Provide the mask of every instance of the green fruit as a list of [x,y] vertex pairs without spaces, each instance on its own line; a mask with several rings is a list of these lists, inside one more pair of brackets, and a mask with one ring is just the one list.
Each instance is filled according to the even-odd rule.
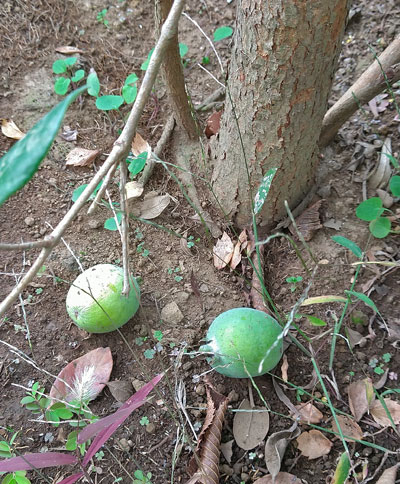
[[219,315],[210,326],[206,336],[207,344],[201,347],[200,351],[213,353],[213,358],[208,359],[216,371],[224,375],[235,378],[242,378],[259,376],[273,369],[281,358],[283,350],[283,340],[278,338],[282,332],[282,328],[274,318],[261,311],[249,308],[235,308],[227,311]]
[[70,288],[66,300],[67,312],[77,326],[91,333],[107,333],[119,328],[132,318],[139,306],[140,290],[135,278],[130,277],[130,285],[131,289],[128,297],[122,296],[123,282],[123,272],[122,268],[109,264],[100,264],[90,268],[79,275]]

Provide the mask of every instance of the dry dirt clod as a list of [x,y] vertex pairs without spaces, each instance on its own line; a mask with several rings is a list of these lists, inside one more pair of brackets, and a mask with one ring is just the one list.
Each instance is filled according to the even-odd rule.
[[161,311],[161,318],[164,322],[175,325],[180,323],[184,318],[184,316],[178,306],[176,302],[171,302],[166,305]]

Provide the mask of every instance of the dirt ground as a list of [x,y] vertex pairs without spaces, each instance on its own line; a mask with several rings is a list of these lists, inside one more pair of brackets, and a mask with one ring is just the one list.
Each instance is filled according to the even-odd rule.
[[[121,329],[129,348],[118,333],[88,335],[71,322],[64,305],[69,286],[80,272],[76,257],[85,269],[100,263],[123,264],[119,234],[102,228],[105,220],[112,216],[110,210],[101,206],[90,218],[84,209],[47,260],[45,273],[34,281],[0,323],[0,440],[9,440],[13,432],[20,431],[14,445],[19,453],[62,450],[67,430],[32,421],[36,418],[19,403],[26,392],[18,386],[29,387],[37,380],[49,390],[53,381],[3,344],[7,342],[33,359],[37,367],[55,375],[72,360],[98,347],[111,347],[114,363],[111,380],[145,382],[169,368],[154,400],[135,411],[108,443],[102,460],[94,460],[93,483],[131,482],[135,469],[152,472],[152,483],[187,482],[186,467],[193,445],[182,438],[182,427],[192,439],[187,417],[198,434],[205,417],[206,398],[203,375],[211,368],[197,350],[212,320],[224,310],[248,305],[245,279],[250,274],[245,259],[239,272],[219,271],[213,266],[212,243],[193,219],[194,212],[175,182],[161,167],[156,169],[145,190],[173,196],[170,206],[154,221],[162,228],[132,220],[129,235],[131,268],[142,281],[141,307],[135,317]],[[143,76],[140,66],[154,44],[153,3],[130,0],[66,2],[4,0],[0,7],[0,112],[2,118],[11,118],[25,132],[60,100],[53,90],[52,62],[63,57],[54,50],[61,45],[73,45],[82,49],[78,63],[87,71],[94,67],[99,77],[103,94],[117,93],[129,72]],[[367,225],[355,217],[355,208],[362,200],[362,182],[366,172],[377,162],[383,139],[390,136],[395,157],[399,152],[400,125],[392,101],[375,117],[368,109],[353,116],[322,156],[317,197],[324,200],[324,224],[309,243],[313,255],[321,263],[308,296],[341,295],[352,285],[355,257],[331,240],[332,235],[344,235],[366,249],[369,260],[400,261],[399,236],[390,236],[381,240],[370,238]],[[370,360],[376,359],[385,371],[384,390],[398,389],[400,324],[398,304],[400,292],[397,267],[364,266],[354,290],[368,294],[380,310],[380,317],[360,302],[352,305],[343,324],[367,337],[350,350],[345,338],[338,338],[333,374],[327,372],[332,326],[344,307],[338,303],[309,306],[301,311],[327,321],[328,327],[312,327],[304,317],[297,320],[300,328],[312,341],[315,357],[335,408],[350,414],[346,389],[350,383],[369,376],[375,384],[381,379]],[[49,233],[71,206],[72,191],[89,181],[109,152],[120,126],[120,118],[98,112],[89,98],[72,104],[62,125],[78,130],[78,140],[70,143],[59,136],[33,179],[0,208],[1,242],[35,241]],[[347,28],[331,101],[338,99],[374,58],[369,46],[381,53],[399,31],[400,11],[392,0],[373,2],[353,1],[353,15]],[[289,312],[309,280],[295,252],[285,239],[276,239],[266,246],[266,281],[274,302],[283,314]],[[364,440],[386,449],[392,453],[349,442],[359,482],[372,477],[382,462],[379,472],[399,462],[399,434],[389,427],[383,430],[368,414],[360,422]],[[217,89],[214,81],[196,66],[205,55],[212,59],[207,68],[218,76],[218,66],[202,34],[184,17],[180,24],[180,41],[189,45],[185,74],[194,106]],[[327,434],[333,445],[330,453],[313,461],[302,455],[295,440],[289,444],[281,468],[308,483],[328,483],[343,447],[339,439]],[[234,444],[230,461],[220,456],[220,483],[253,482],[267,473],[263,443],[248,452]],[[236,1],[190,1],[185,11],[211,36],[216,27],[234,24]],[[163,84],[158,79],[139,126],[141,135],[154,147],[170,112]],[[0,252],[0,296],[3,300],[34,261],[38,250]],[[314,378],[311,360],[292,344],[286,351],[289,382],[320,398],[324,393]],[[234,411],[249,393],[247,379],[228,379],[214,372],[209,375],[218,392],[230,396],[221,441],[231,441]],[[292,426],[290,411],[277,396],[269,374],[254,380],[272,410],[269,434]],[[65,156],[75,146],[101,150],[93,168],[72,168],[65,165]],[[94,413],[105,417],[119,405],[107,389],[90,405]],[[32,482],[56,482],[69,474],[69,469],[52,468],[43,472],[43,477],[30,473]],[[309,399],[286,384],[283,389],[293,405]],[[230,40],[218,42],[218,51],[225,63],[229,60]],[[327,407],[319,404],[324,416],[320,426],[331,429],[333,417]],[[0,134],[0,155],[7,151],[14,142]],[[304,277],[293,293],[286,277]],[[108,27],[95,18],[106,7]],[[111,199],[118,201],[117,179],[110,188]],[[168,146],[162,157],[173,164],[174,153]],[[181,236],[192,237],[196,244],[189,249]],[[176,403],[178,393],[186,410],[186,417]],[[207,206],[209,194],[202,191],[200,201]],[[162,331],[162,341],[158,345],[153,331]],[[354,324],[355,313],[365,324]],[[256,405],[263,404],[254,390]],[[139,423],[146,416],[149,425]],[[308,263],[311,257],[302,249]],[[311,429],[302,423],[302,431]],[[281,376],[280,364],[275,373]]]

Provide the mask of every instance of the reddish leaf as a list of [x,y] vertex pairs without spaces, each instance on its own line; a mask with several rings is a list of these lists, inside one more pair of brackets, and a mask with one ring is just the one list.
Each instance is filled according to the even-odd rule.
[[222,113],[222,111],[218,111],[220,112],[215,112],[211,114],[207,121],[205,132],[206,137],[209,138],[214,135],[218,134],[218,133],[220,129],[220,121]]
[[67,401],[78,400],[92,400],[102,391],[105,385],[109,380],[112,370],[113,362],[110,348],[98,348],[70,362],[59,374],[57,379],[50,390],[50,399],[59,399]]
[[[154,378],[133,395],[112,415],[87,426],[78,434],[77,441],[80,444],[96,435],[83,460],[83,466],[86,466],[92,457],[134,410],[139,407],[144,403],[147,396],[159,381],[163,378],[163,373]],[[104,425],[104,420],[107,423]]]
[[1,461],[0,462],[0,472],[12,472],[21,470],[31,470],[35,468],[43,468],[64,465],[77,464],[77,459],[75,455],[62,453],[50,452],[40,453],[27,454],[23,456],[15,457]]
[[78,479],[84,475],[83,472],[79,472],[68,477],[57,483],[58,484],[74,484]]
[[192,477],[187,483],[193,484],[197,483],[206,484],[219,484],[219,470],[220,442],[222,429],[224,418],[228,403],[228,398],[216,391],[209,382],[206,382],[207,398],[207,411],[205,420],[200,434],[195,452],[196,455],[191,458],[188,468],[188,472]]

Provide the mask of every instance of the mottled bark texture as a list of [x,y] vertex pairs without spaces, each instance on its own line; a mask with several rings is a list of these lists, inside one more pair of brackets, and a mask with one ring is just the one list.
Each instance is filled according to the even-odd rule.
[[[292,207],[298,204],[313,184],[319,153],[317,145],[343,34],[348,5],[348,0],[240,0],[238,4],[238,11],[232,58],[229,70],[228,87],[234,105],[234,109],[227,94],[218,147],[214,162],[213,183],[215,192],[228,215],[240,226],[248,224],[251,219],[251,202],[266,172],[273,167],[278,167],[267,201],[260,213],[262,226],[271,227],[285,215],[284,203],[286,199]],[[244,157],[235,116],[237,120],[244,147]],[[245,161],[246,157],[250,177],[250,191]]]
[[[197,136],[196,126],[190,108],[186,91],[181,60],[179,52],[178,33],[172,38],[167,49],[162,66],[162,73],[167,89],[171,110],[174,114],[177,124],[185,130],[189,138],[193,139]],[[174,0],[156,0],[156,20],[158,35],[162,25],[167,17]]]

